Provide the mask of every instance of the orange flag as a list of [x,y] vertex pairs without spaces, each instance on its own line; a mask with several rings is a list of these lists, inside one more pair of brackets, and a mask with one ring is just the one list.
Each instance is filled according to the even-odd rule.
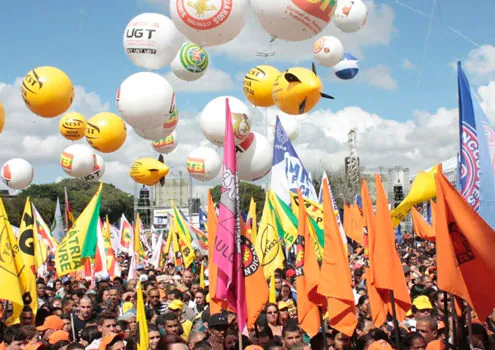
[[364,247],[364,220],[362,214],[360,210],[356,204],[352,204],[350,205],[344,204],[344,230],[347,236],[358,243]]
[[[366,269],[366,281],[371,311],[373,322],[376,327],[381,327],[387,318],[387,306],[381,295],[375,286],[373,274],[370,269]],[[373,212],[373,208],[366,181],[363,180],[361,188],[361,192],[364,220],[364,225],[368,236],[368,232],[376,230],[375,220],[375,216]]]
[[[320,276],[320,271],[316,257],[314,237],[311,236],[305,207],[301,205],[298,212],[298,236],[295,243],[296,249],[296,259],[295,266],[296,272],[297,306],[298,317],[299,323],[302,329],[311,336],[316,335],[319,331],[321,325],[320,320],[319,310],[316,303],[324,303],[324,299],[321,295],[317,294],[318,281]],[[298,197],[299,203],[304,203],[302,195],[300,190],[298,190]]]
[[424,218],[415,207],[412,208],[412,213],[413,225],[414,231],[417,236],[423,239],[434,242],[435,240],[435,232],[434,227],[430,226]]
[[352,289],[352,282],[347,255],[339,230],[333,208],[328,185],[328,180],[324,177],[323,184],[323,209],[325,242],[319,282],[317,292],[327,297],[329,320],[331,326],[339,331],[351,337],[353,334],[358,322]]
[[484,321],[495,306],[495,294],[493,290],[495,283],[495,260],[492,255],[495,247],[495,232],[473,209],[454,188],[440,171],[435,175],[437,194],[436,230],[438,279],[438,287],[467,301],[472,308],[477,312],[480,320]]
[[248,329],[254,327],[256,320],[264,308],[268,300],[269,294],[269,290],[260,261],[253,244],[249,237],[246,226],[242,217],[241,218],[241,248],[243,260],[243,267],[245,282],[245,292],[247,308],[247,323]]
[[218,221],[216,213],[215,206],[212,199],[211,192],[212,191],[208,191],[207,230],[208,228],[208,242],[211,242],[208,246],[208,251],[209,261],[208,265],[209,275],[209,286],[210,308],[210,314],[212,315],[221,311],[221,309],[226,309],[228,305],[226,301],[220,301],[216,300],[217,265],[214,264],[212,259],[213,255],[214,247],[214,243],[216,239],[216,233],[217,225]]
[[[376,211],[376,231],[369,233],[370,255],[370,266],[375,279],[375,284],[378,289],[390,290],[394,291],[396,307],[397,318],[400,322],[404,320],[407,312],[412,306],[409,292],[403,270],[401,262],[395,247],[395,235],[386,195],[379,175],[375,175],[377,192]],[[386,301],[389,308],[390,314],[392,309],[389,293],[385,293],[384,301]]]

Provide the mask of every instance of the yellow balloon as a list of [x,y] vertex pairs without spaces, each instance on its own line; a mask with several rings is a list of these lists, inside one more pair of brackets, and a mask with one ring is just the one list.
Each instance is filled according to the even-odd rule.
[[0,134],[3,130],[3,129],[5,122],[5,113],[4,108],[2,103],[0,101]]
[[287,70],[278,76],[273,87],[273,96],[276,106],[285,113],[293,115],[297,115],[307,113],[313,109],[318,103],[321,97],[322,89],[322,83],[318,76],[312,71],[308,69],[299,67],[295,67]]
[[169,167],[165,164],[153,158],[143,158],[136,160],[131,166],[129,175],[138,183],[143,184],[148,186],[152,186],[158,183],[161,179],[167,175],[169,171]]
[[27,73],[22,83],[21,89],[24,102],[31,111],[41,117],[52,118],[60,115],[69,109],[73,101],[74,95],[74,91],[72,83],[69,77],[62,71],[55,67],[45,66],[34,69]]
[[120,117],[115,114],[107,112],[103,112],[95,115],[87,122],[85,133],[86,140],[95,150],[105,153],[110,153],[119,149],[125,143],[127,132],[125,123]]
[[272,94],[273,86],[278,76],[282,73],[274,67],[267,65],[260,65],[250,70],[246,75],[243,83],[245,96],[253,105],[261,107],[269,107],[274,105],[274,100]]
[[63,137],[69,140],[75,141],[80,139],[85,136],[86,120],[81,114],[74,112],[65,114],[60,120],[59,123],[59,130]]

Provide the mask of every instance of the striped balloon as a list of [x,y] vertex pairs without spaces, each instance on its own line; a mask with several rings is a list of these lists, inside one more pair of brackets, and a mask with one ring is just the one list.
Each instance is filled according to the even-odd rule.
[[206,51],[198,45],[193,43],[188,42],[183,44],[176,57],[172,63],[171,66],[173,73],[180,79],[188,81],[196,80],[202,77],[206,71],[209,61],[208,55]]

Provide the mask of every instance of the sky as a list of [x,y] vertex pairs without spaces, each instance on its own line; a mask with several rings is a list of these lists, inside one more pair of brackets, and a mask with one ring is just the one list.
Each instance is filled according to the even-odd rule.
[[[311,113],[300,118],[302,129],[294,144],[302,161],[310,171],[317,172],[323,164],[330,170],[342,168],[347,151],[347,134],[351,128],[356,129],[361,164],[369,168],[402,166],[411,168],[413,173],[456,155],[458,144],[457,81],[454,63],[461,59],[467,74],[490,120],[495,122],[495,51],[492,18],[495,2],[486,2],[481,6],[472,6],[460,0],[365,0],[369,11],[368,23],[360,32],[349,34],[341,33],[332,22],[321,35],[333,35],[342,40],[345,50],[360,59],[360,73],[352,81],[338,81],[329,68],[317,67],[326,92],[336,98],[332,101],[322,100]],[[22,0],[8,3],[0,13],[1,47],[0,100],[5,106],[6,124],[0,139],[0,164],[16,156],[30,161],[35,169],[34,183],[48,183],[67,177],[59,165],[60,152],[71,143],[58,133],[58,118],[46,119],[33,115],[23,103],[19,86],[23,76],[31,69],[45,65],[56,66],[67,73],[75,86],[75,101],[71,108],[87,117],[103,111],[117,112],[115,98],[118,87],[125,78],[141,70],[128,59],[122,46],[122,35],[127,24],[133,17],[145,12],[168,13],[168,0],[74,0],[70,2],[59,0],[44,2]],[[175,89],[180,120],[177,130],[179,147],[164,158],[174,171],[185,169],[185,158],[191,150],[201,145],[211,145],[202,134],[198,121],[200,112],[208,102],[217,97],[228,95],[237,97],[247,102],[243,93],[242,80],[245,73],[258,64],[270,64],[281,70],[294,66],[310,67],[312,60],[311,46],[318,37],[302,42],[275,41],[272,48],[277,54],[267,60],[255,56],[257,51],[268,47],[269,37],[249,11],[246,25],[238,37],[224,45],[207,49],[210,56],[210,65],[205,76],[195,83],[185,83],[173,77],[167,68],[156,72],[166,77]],[[141,157],[157,157],[149,141],[139,138],[129,126],[126,144],[115,153],[102,155],[107,163],[103,181],[111,183],[131,193],[136,187],[127,173],[132,162]],[[260,111],[252,108],[253,129],[265,133],[263,115],[275,116],[278,112],[275,108]],[[195,196],[219,181],[195,184]]]

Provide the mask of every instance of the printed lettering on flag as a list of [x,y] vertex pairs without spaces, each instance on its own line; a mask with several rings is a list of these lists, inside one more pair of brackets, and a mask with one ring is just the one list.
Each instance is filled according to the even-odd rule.
[[479,162],[479,150],[478,139],[475,128],[465,121],[462,122],[461,165],[461,176],[460,181],[461,183],[462,195],[475,210],[478,210],[480,202],[480,182],[478,162]]

